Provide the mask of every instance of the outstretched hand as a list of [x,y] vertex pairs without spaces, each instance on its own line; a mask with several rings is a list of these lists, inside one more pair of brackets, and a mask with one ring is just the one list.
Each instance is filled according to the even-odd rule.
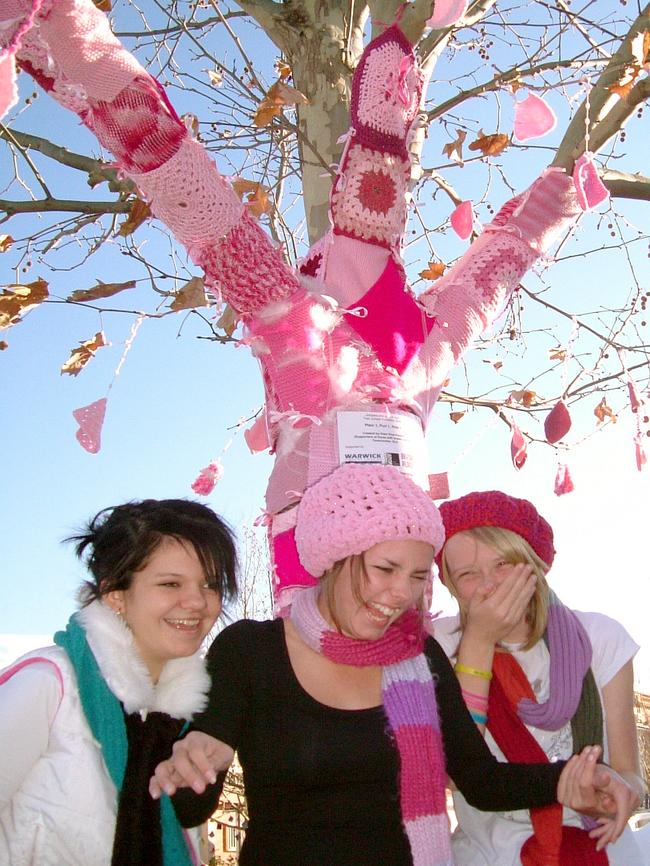
[[221,741],[200,731],[191,731],[187,736],[173,745],[172,757],[158,764],[149,784],[149,792],[154,799],[159,799],[163,792],[171,796],[180,788],[190,787],[198,794],[203,794],[208,784],[216,783],[217,773],[228,768],[234,757],[233,749]]
[[616,771],[598,762],[602,749],[598,746],[588,746],[578,755],[574,755],[567,763],[558,781],[557,796],[559,802],[575,810],[598,819],[599,826],[590,832],[590,836],[597,840],[596,849],[601,850],[608,844],[617,840],[625,828],[628,820],[638,803],[638,794]]

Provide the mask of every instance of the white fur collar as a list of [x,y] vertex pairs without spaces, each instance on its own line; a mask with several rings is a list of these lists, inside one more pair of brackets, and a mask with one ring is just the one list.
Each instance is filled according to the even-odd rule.
[[86,632],[87,639],[101,672],[109,687],[124,706],[127,713],[146,711],[157,711],[166,713],[174,718],[189,719],[206,707],[210,681],[203,659],[198,653],[190,657],[174,659],[165,664],[157,684],[153,683],[148,670],[136,648],[132,632],[123,620],[108,606],[98,600],[79,610],[79,619]]

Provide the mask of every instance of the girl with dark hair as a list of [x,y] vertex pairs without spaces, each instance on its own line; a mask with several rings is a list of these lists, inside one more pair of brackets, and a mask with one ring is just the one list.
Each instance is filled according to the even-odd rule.
[[20,866],[88,866],[186,866],[197,861],[196,835],[182,830],[168,799],[155,803],[146,791],[150,774],[192,717],[206,707],[210,681],[198,650],[222,610],[222,604],[236,594],[236,551],[230,529],[207,507],[188,500],[149,500],[107,508],[95,516],[80,534],[72,537],[78,557],[84,557],[91,577],[80,587],[81,608],[54,638],[55,645],[28,653],[0,674],[0,741],[4,744],[0,776],[0,862]]

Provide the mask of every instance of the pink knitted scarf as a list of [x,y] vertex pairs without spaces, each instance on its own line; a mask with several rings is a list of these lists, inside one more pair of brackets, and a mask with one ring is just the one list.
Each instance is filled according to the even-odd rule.
[[413,866],[453,866],[449,826],[445,805],[445,764],[434,683],[423,649],[424,633],[421,626],[421,616],[415,611],[408,611],[376,641],[366,641],[350,638],[331,629],[322,616],[317,605],[318,589],[314,587],[297,593],[291,608],[291,619],[307,645],[336,663],[358,666],[382,666],[382,702],[400,757],[400,798],[402,819],[411,850]]

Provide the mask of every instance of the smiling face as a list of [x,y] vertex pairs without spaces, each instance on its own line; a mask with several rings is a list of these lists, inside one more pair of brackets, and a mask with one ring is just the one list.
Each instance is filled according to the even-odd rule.
[[362,560],[362,573],[359,581],[355,580],[352,557],[346,560],[335,580],[331,594],[333,611],[329,607],[325,593],[320,593],[319,606],[323,615],[348,637],[371,640],[381,637],[390,625],[405,611],[420,605],[428,576],[431,570],[434,552],[433,547],[425,542],[412,540],[380,542],[364,553]]
[[194,654],[212,627],[222,608],[220,593],[208,584],[205,574],[193,546],[165,536],[142,568],[134,573],[129,589],[112,591],[103,596],[103,601],[120,614],[133,632],[136,646],[153,679],[157,681],[163,666],[169,660]]

